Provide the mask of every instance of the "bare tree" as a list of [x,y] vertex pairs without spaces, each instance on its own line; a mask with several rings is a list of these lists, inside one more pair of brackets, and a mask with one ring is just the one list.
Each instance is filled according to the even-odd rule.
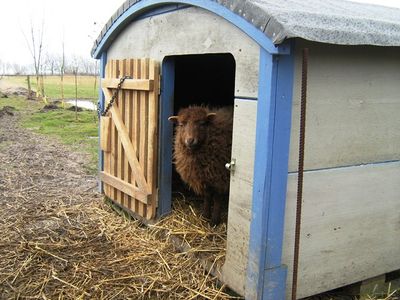
[[79,69],[80,64],[79,57],[74,55],[75,56],[72,56],[71,62],[70,64],[71,72],[74,76],[75,82],[75,118],[77,121],[78,117],[78,113],[77,115],[78,109],[78,84],[77,75],[79,74],[80,68]]
[[40,84],[40,78],[42,67],[42,55],[43,47],[44,25],[44,17],[42,20],[41,27],[39,30],[35,30],[32,19],[31,21],[30,34],[30,42],[27,38],[25,34],[24,35],[26,41],[34,63],[34,69],[36,78],[37,90],[37,97],[44,97],[44,86]]
[[96,99],[97,85],[98,76],[97,71],[98,67],[97,60],[95,60],[95,64],[94,69],[92,74],[94,78],[94,85],[93,94],[93,98]]
[[0,69],[1,67],[0,74],[1,72],[0,77],[1,79],[3,76],[11,73],[12,66],[11,65],[9,62],[1,61],[0,59]]
[[61,83],[61,89],[62,107],[66,106],[65,105],[64,98],[64,82],[65,64],[65,48],[64,39],[64,35],[63,33],[62,46],[62,55],[60,71]]
[[13,74],[18,75],[23,75],[27,70],[26,66],[18,64],[19,63],[13,63],[11,67],[12,67]]
[[82,71],[81,67],[82,67],[81,59],[82,58],[76,55],[71,55],[73,56],[69,56],[67,62],[65,66],[65,73],[68,74],[74,75],[75,73],[80,74]]
[[77,66],[79,66],[78,74],[81,75],[97,75],[99,70],[98,69],[98,65],[96,60],[77,55],[67,56],[67,61],[65,65],[65,74],[69,74],[73,75]]
[[33,99],[33,95],[31,87],[30,77],[31,76],[27,75],[27,80],[28,90],[28,94],[27,99],[31,100]]
[[43,65],[45,69],[46,74],[54,75],[59,68],[58,63],[59,65],[59,61],[57,56],[53,54],[47,53],[46,54],[44,57],[44,60]]
[[76,67],[74,71],[75,85],[75,120],[79,119],[78,118],[77,111],[78,113],[78,103],[77,105],[78,97],[78,85],[77,80],[78,68]]

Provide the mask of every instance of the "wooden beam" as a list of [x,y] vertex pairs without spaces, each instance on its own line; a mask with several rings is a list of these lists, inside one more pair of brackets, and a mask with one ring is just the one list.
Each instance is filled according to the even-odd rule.
[[106,173],[102,171],[103,172],[99,172],[99,174],[100,180],[107,184],[128,195],[131,196],[145,204],[147,204],[148,195],[140,190],[136,187],[135,186],[120,179],[110,174]]
[[[159,100],[158,96],[159,78],[159,64],[153,60],[149,60],[149,78],[154,81],[154,90],[148,93],[148,130],[147,134],[148,138],[147,145],[147,182],[149,186],[154,191],[157,191],[158,159],[158,126],[159,110],[158,106]],[[156,210],[158,202],[158,194],[155,192],[149,198],[149,203],[147,211],[147,218],[150,219],[154,218],[156,214]]]
[[[154,86],[154,81],[149,79],[126,79],[123,83],[121,87],[123,89],[135,90],[148,91],[152,91]],[[102,80],[102,87],[105,88],[111,88],[116,89],[119,83],[120,83],[120,79],[116,78],[106,78]]]
[[[148,98],[149,92],[145,91],[138,91],[139,107],[140,122],[139,139],[139,162],[143,169],[143,173],[147,183],[149,183],[148,179],[147,170],[147,152],[148,138],[147,134],[148,122]],[[148,58],[144,58],[139,60],[140,69],[138,78],[144,79],[148,79]],[[145,217],[147,216],[148,206],[139,206],[139,213]],[[151,192],[151,187],[152,186],[148,185],[150,190]]]
[[[124,180],[125,178],[123,177],[124,173],[124,169],[123,171],[124,165],[125,153],[122,146],[120,139],[120,135],[118,132],[118,138],[117,149],[118,155],[117,168],[117,172],[116,176],[120,179]],[[125,124],[124,115],[124,94],[123,90],[119,90],[118,93],[117,97],[116,102],[118,109],[121,114],[121,120],[123,124]],[[125,74],[124,60],[119,60],[119,72],[120,76],[124,76]],[[120,190],[117,195],[118,200],[121,205],[125,206],[124,202],[125,198],[123,193]],[[127,182],[127,180],[124,181]]]
[[102,151],[106,152],[110,152],[111,150],[111,119],[110,117],[102,116],[100,119],[100,146]]
[[[113,176],[117,176],[117,171],[118,153],[117,149],[118,145],[118,132],[114,123],[113,121],[112,123],[111,136],[111,168],[110,172]],[[116,79],[119,75],[119,60],[111,60],[111,77]],[[119,202],[118,196],[119,192],[116,188],[112,188],[112,196],[111,198],[115,201]],[[116,101],[113,105],[117,105]]]
[[[124,113],[124,123],[127,129],[129,136],[129,138],[132,142],[131,134],[131,130],[132,130],[131,126],[132,120],[131,114],[132,108],[132,103],[131,98],[134,91],[126,90],[128,91],[124,91],[124,101],[123,105]],[[124,180],[129,183],[132,183],[131,179],[132,175],[129,164],[128,160],[125,155],[124,166]],[[132,77],[132,61],[133,60],[129,59],[124,61],[124,74]],[[131,197],[125,193],[125,206],[129,209],[131,209]]]
[[107,105],[110,101],[112,97],[112,93],[111,89],[105,88],[103,86],[102,90],[104,94],[105,98],[105,102],[104,105],[105,103],[104,107],[108,106]]
[[[104,166],[103,170],[106,172],[110,173],[111,171],[111,133],[112,125],[110,122],[110,137],[109,135],[110,143],[110,151],[108,152],[104,152],[104,160],[103,162]],[[104,192],[108,197],[112,198],[111,192],[111,188],[108,184],[104,184]],[[111,62],[106,63],[106,71],[105,76],[110,78],[111,74]],[[107,93],[104,93],[104,107],[106,106],[109,100],[107,100],[109,96]]]
[[[132,141],[134,144],[136,152],[136,156],[138,159],[139,155],[140,130],[141,124],[140,108],[140,96],[139,98],[140,91],[133,91],[133,132],[133,136]],[[140,78],[140,59],[133,59],[133,69],[132,78]],[[144,213],[144,209],[145,205],[139,201],[135,200],[134,205],[134,211],[142,217],[145,217]],[[137,181],[135,181],[135,185],[137,185]]]
[[118,131],[120,139],[125,151],[126,155],[131,166],[134,177],[137,182],[139,189],[140,189],[150,195],[151,191],[147,184],[146,180],[144,176],[144,172],[136,156],[136,151],[135,147],[130,140],[128,131],[126,127],[123,123],[121,114],[118,108],[114,104],[110,109],[114,123]]

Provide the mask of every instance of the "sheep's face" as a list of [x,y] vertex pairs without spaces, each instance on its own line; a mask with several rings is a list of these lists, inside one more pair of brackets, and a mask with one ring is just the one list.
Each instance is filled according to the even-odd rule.
[[169,117],[170,121],[176,124],[176,139],[189,150],[193,151],[201,147],[207,137],[208,126],[209,126],[215,116],[215,113],[209,113],[205,108],[201,107],[190,107],[181,110],[177,116],[173,116]]

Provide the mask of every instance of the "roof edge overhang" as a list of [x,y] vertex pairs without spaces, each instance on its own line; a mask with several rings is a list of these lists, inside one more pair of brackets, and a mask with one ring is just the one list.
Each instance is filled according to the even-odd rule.
[[230,10],[214,1],[206,0],[176,0],[172,1],[162,0],[138,0],[134,1],[130,0],[125,2],[114,14],[102,30],[93,47],[91,53],[92,57],[96,59],[100,59],[102,53],[107,50],[117,36],[129,24],[133,21],[149,16],[183,8],[190,6],[199,7],[209,11],[225,19],[245,33],[267,51],[271,54],[288,54],[290,47],[289,43],[283,43],[275,46],[270,39],[260,30],[243,18]]

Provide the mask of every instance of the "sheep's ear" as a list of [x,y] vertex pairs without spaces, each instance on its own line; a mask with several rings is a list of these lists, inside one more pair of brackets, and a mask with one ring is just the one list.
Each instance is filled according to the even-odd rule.
[[178,122],[178,116],[170,116],[168,119],[169,121],[175,124]]
[[216,113],[208,113],[207,116],[207,120],[209,121],[213,121],[216,115]]

